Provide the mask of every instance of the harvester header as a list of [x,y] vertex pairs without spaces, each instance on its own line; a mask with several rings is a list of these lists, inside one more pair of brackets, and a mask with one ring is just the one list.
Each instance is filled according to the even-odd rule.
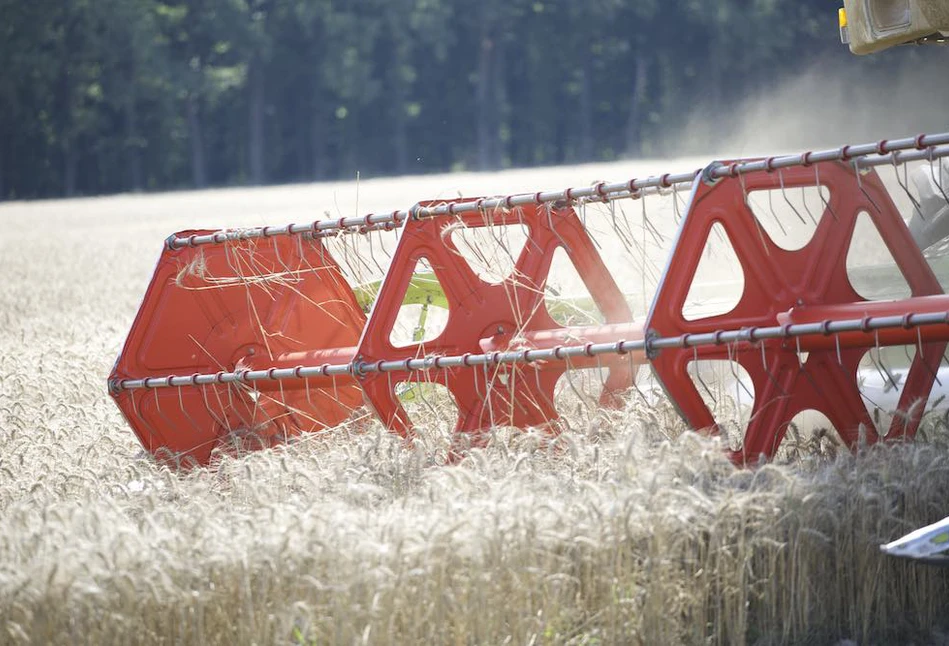
[[[146,296],[108,383],[111,393],[146,450],[177,465],[207,465],[217,452],[265,448],[371,414],[393,433],[413,438],[413,410],[441,392],[454,410],[449,460],[489,441],[493,428],[509,426],[559,432],[566,390],[588,405],[615,409],[640,396],[654,403],[662,391],[693,430],[731,434],[730,455],[739,464],[775,456],[795,417],[808,410],[823,412],[845,444],[914,436],[939,373],[949,335],[949,298],[902,213],[926,220],[919,196],[906,179],[908,166],[928,176],[930,198],[949,185],[949,132],[784,156],[714,162],[698,170],[553,191],[422,202],[406,210],[255,229],[179,232],[167,239]],[[860,233],[867,227],[882,241],[881,256],[868,264]],[[890,346],[903,349],[906,367],[887,367]],[[885,381],[876,393],[866,370],[868,357]],[[728,256],[734,268],[731,282],[720,274]],[[718,387],[710,387],[709,366],[719,366]],[[787,236],[803,227],[807,235],[798,241]],[[902,291],[896,299],[887,294],[890,282]]]

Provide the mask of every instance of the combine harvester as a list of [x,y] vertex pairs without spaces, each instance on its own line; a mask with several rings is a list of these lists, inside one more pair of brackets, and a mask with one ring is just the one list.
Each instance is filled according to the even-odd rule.
[[[845,0],[845,7],[839,10],[840,39],[856,54],[867,54],[904,44],[949,44],[949,0]],[[916,559],[922,562],[949,566],[949,517],[939,522],[911,533],[901,539],[880,547],[884,552],[891,555]],[[926,221],[917,217],[911,226],[915,238],[922,248],[938,243],[949,236],[949,218],[934,217]],[[932,198],[933,208],[938,208],[938,198]]]
[[552,191],[422,202],[406,210],[255,229],[182,231],[168,238],[136,319],[109,380],[109,391],[145,448],[159,460],[181,467],[207,465],[217,454],[269,447],[372,414],[388,429],[408,439],[414,436],[413,412],[439,398],[455,410],[449,461],[488,441],[493,428],[508,426],[558,431],[565,398],[616,408],[639,396],[652,403],[663,392],[693,430],[725,436],[733,461],[743,465],[774,457],[799,414],[813,410],[825,415],[845,445],[914,436],[925,413],[949,394],[949,370],[943,365],[949,334],[949,301],[938,278],[949,279],[945,240],[949,228],[949,132],[784,156],[711,162],[702,169]]

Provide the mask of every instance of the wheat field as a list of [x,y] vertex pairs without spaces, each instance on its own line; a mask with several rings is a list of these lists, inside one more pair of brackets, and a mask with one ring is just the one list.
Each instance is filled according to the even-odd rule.
[[[277,449],[222,461],[216,468],[176,474],[148,459],[107,395],[105,380],[135,314],[165,236],[177,229],[285,223],[405,207],[422,198],[550,188],[643,175],[669,163],[642,163],[486,174],[441,176],[257,189],[238,189],[0,205],[0,643],[159,644],[596,644],[949,643],[949,571],[883,558],[877,545],[945,516],[949,507],[949,435],[935,414],[917,444],[865,447],[853,455],[820,436],[800,440],[779,464],[738,471],[727,462],[717,441],[686,433],[668,404],[637,402],[620,411],[578,410],[558,439],[498,428],[493,442],[452,468],[431,464],[445,432],[440,420],[422,421],[419,441],[408,447],[373,424],[349,425]],[[701,166],[692,160],[679,160],[679,169]]]

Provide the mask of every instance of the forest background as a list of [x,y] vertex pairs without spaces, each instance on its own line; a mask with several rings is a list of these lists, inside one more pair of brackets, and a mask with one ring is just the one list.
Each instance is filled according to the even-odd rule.
[[[739,100],[768,94],[788,79],[815,69],[841,69],[851,84],[878,72],[891,79],[926,59],[912,47],[858,60],[838,40],[835,3],[824,0],[463,0],[0,0],[0,200],[306,181],[465,170],[482,170],[674,155],[721,129],[715,117],[734,114]],[[798,87],[791,99],[813,91],[811,110],[838,82]],[[861,100],[872,104],[888,93],[876,88]],[[756,115],[768,128],[768,103]],[[879,136],[914,134],[895,129]]]

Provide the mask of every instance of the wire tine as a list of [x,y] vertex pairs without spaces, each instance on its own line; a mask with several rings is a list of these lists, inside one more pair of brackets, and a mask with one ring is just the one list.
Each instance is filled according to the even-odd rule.
[[316,410],[316,407],[312,400],[311,395],[311,388],[310,384],[309,377],[304,377],[304,393],[308,404],[312,410]]
[[767,191],[768,201],[768,205],[770,213],[772,218],[776,223],[784,236],[786,237],[788,233],[786,229],[781,222],[780,218],[777,214],[773,204],[773,191]]
[[878,359],[881,367],[889,381],[893,389],[899,389],[900,385],[899,382],[902,381],[902,378],[895,377],[893,372],[886,364],[884,360],[884,355],[878,351]]
[[[923,352],[921,332],[921,328],[917,326],[916,330],[917,336],[916,353],[916,357],[923,357]],[[925,366],[927,370],[934,378],[936,384],[940,387],[942,387],[942,383],[938,375],[938,364],[936,370],[931,369],[926,361],[920,362]],[[906,349],[907,358],[911,358],[909,356],[908,347]]]
[[541,370],[535,366],[533,372],[534,373],[536,390],[539,395],[543,397],[547,404],[554,410],[559,412],[556,402],[547,395],[540,382]]
[[[879,348],[878,346],[868,351],[866,355],[871,364],[876,370],[879,375],[883,380],[885,391],[895,387],[895,382],[889,373],[879,360]],[[875,351],[877,356],[873,356]]]
[[[783,173],[783,169],[778,169],[778,174],[782,196],[785,202],[792,211],[795,214],[802,224],[806,224],[806,220],[801,214],[788,197],[786,191]],[[816,226],[817,222],[812,219],[812,223]]]
[[829,200],[824,195],[825,189],[822,184],[820,178],[820,164],[814,164],[815,174],[815,181],[818,188],[818,194],[823,204],[824,212],[830,212],[831,215],[835,222],[839,222],[839,218],[837,215],[835,210]]
[[[943,175],[949,175],[949,163],[945,163],[945,160],[941,159],[938,163],[932,155],[932,148],[930,148],[930,157],[929,161],[930,169],[930,174],[937,188],[942,195],[945,201],[949,206],[949,196],[944,185]],[[934,168],[935,163],[938,168],[938,174]]]
[[[556,236],[560,243],[561,247],[565,250],[568,255],[572,255],[571,247],[562,237],[554,224],[552,217],[552,209],[549,203],[543,207],[546,209],[547,223],[550,230]],[[580,205],[583,214],[582,221],[585,230],[586,228],[585,217],[586,203],[584,200]]]
[[[200,387],[205,406],[209,414],[219,426],[230,431],[229,425],[224,418],[219,416],[209,403],[206,390],[208,386],[204,385],[200,386]],[[218,395],[216,387],[214,390],[216,396]],[[218,403],[220,404],[220,397]]]
[[[639,385],[639,366],[634,362],[632,354],[627,354],[627,360],[629,364],[629,369],[632,376],[632,387],[637,392],[643,403],[649,403],[645,393],[642,390]],[[650,363],[649,366],[650,371],[652,370],[652,366]]]
[[[278,380],[278,386],[280,397],[277,403],[281,405],[285,411],[282,417],[291,415],[289,412],[292,407],[288,405],[286,398],[284,387],[284,380]],[[284,435],[283,441],[286,442],[289,436],[286,425],[280,425]]]
[[902,164],[903,178],[900,177],[900,167],[895,156],[893,158],[893,165],[894,175],[898,184],[911,202],[915,213],[918,214],[922,221],[926,221],[926,217],[922,210],[920,202],[916,198],[909,189],[908,182],[908,169],[906,164]]
[[[502,376],[506,376],[506,383],[502,378],[502,385],[505,385],[509,396],[507,404],[508,408],[508,419],[513,422],[515,414],[515,409],[519,406],[521,411],[526,411],[527,407],[523,405],[521,398],[515,397],[517,383],[518,371],[515,366],[511,366],[510,369],[504,368],[502,373],[502,366],[498,366],[498,370]],[[529,394],[522,398],[528,403],[533,406],[535,411],[542,410],[538,401],[533,395]]]
[[699,369],[698,348],[697,346],[693,346],[693,360],[692,362],[694,377],[700,384],[709,396],[712,401],[714,406],[718,407],[718,401],[708,384],[704,380]]
[[488,409],[490,425],[493,429],[496,425],[496,420],[494,412],[493,401],[494,390],[493,385],[493,378],[489,377],[488,364],[484,363],[482,366],[485,383],[485,398],[484,400]]
[[340,401],[339,391],[338,386],[338,378],[335,374],[333,377],[332,375],[333,395],[335,400]]
[[[137,397],[133,393],[130,399],[133,413],[137,418],[143,422],[150,435],[153,439],[161,437],[160,433],[152,425],[145,416],[144,417],[138,409]],[[157,388],[153,390],[157,392]],[[157,399],[156,404],[157,406]]]
[[642,209],[642,220],[644,232],[647,231],[651,234],[656,245],[662,245],[666,238],[661,234],[656,226],[652,222],[647,213],[645,199],[641,199]]
[[605,369],[602,360],[602,355],[596,355],[596,365],[597,363],[596,373],[600,382],[600,399],[606,393],[611,395],[613,394],[607,393],[607,383],[612,369]]
[[156,409],[159,414],[164,422],[165,422],[166,428],[174,428],[178,426],[177,424],[171,421],[171,420],[163,410],[160,404],[159,393],[159,389],[153,389],[153,398]]
[[384,274],[385,270],[376,258],[373,241],[375,234],[367,230],[363,235],[368,247],[370,258],[375,265],[380,274]]
[[855,176],[858,187],[860,191],[869,202],[876,212],[880,214],[881,210],[880,207],[872,197],[867,191],[863,184],[861,177],[861,171],[855,167],[854,178]]
[[203,434],[203,430],[194,420],[183,403],[182,386],[177,386],[179,405],[184,416],[192,427],[199,435]]
[[800,337],[795,337],[796,342],[797,356],[799,364],[799,374],[803,375],[809,382],[816,392],[821,392],[821,389],[815,381],[806,366],[807,362],[802,360],[802,352],[800,344]]
[[432,414],[434,419],[438,420],[440,416],[434,405],[425,395],[426,387],[432,384],[428,367],[422,371],[415,373],[412,377],[416,384],[416,394],[423,404],[429,409]]
[[788,393],[781,383],[777,379],[772,372],[768,365],[765,344],[764,342],[760,342],[760,348],[762,367],[764,373],[775,387],[780,391],[782,397],[787,397]]
[[[741,386],[745,391],[749,397],[753,400],[755,395],[753,391],[749,390],[747,386],[743,383],[739,374],[736,369],[736,365],[740,365],[737,358],[738,345],[737,341],[734,343],[727,344],[726,349],[728,356],[729,367],[732,375],[735,379],[737,384]],[[736,395],[738,394],[737,385],[736,387]]]
[[[767,255],[770,255],[770,249],[767,242],[771,237],[764,231],[763,226],[750,201],[750,195],[747,189],[744,177],[739,167],[737,170],[737,177],[743,196],[744,206],[751,215],[752,220],[755,224],[756,230],[763,249]],[[779,220],[775,217],[775,221],[783,236],[787,236],[787,232]],[[771,209],[772,217],[774,214],[773,208]]]
[[278,238],[272,236],[271,243],[276,261],[281,265],[286,272],[288,276],[293,276],[297,273],[289,267],[283,258],[278,245]]
[[568,356],[565,360],[565,364],[566,368],[564,374],[568,385],[577,398],[579,403],[583,403],[584,397],[581,391],[573,381],[573,376],[574,369],[571,358]]
[[672,198],[674,214],[674,221],[677,225],[681,223],[682,217],[682,213],[679,206],[678,193],[678,185],[674,185],[671,190],[672,194]]
[[[816,226],[819,224],[818,219],[815,217],[808,204],[807,194],[806,191],[807,187],[802,185],[800,188],[801,194],[801,198],[803,207],[812,223]],[[819,186],[816,186],[817,191],[819,192],[823,189]]]

